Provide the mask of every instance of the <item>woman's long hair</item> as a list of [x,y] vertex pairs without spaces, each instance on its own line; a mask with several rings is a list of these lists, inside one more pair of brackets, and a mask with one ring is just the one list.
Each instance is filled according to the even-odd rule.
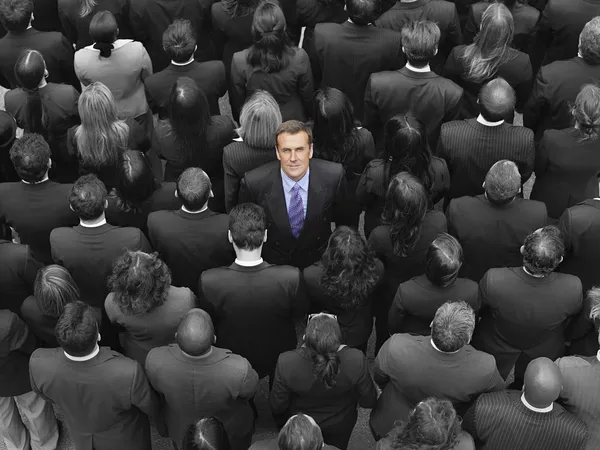
[[327,315],[317,315],[308,322],[305,333],[304,344],[311,357],[313,365],[313,373],[316,379],[320,380],[326,388],[333,388],[336,384],[336,378],[339,372],[340,360],[338,353],[339,348],[341,344],[341,331],[337,320]]
[[37,274],[34,284],[34,295],[38,308],[43,315],[51,318],[58,319],[62,313],[66,304],[80,300],[80,292],[69,272],[64,267],[57,265],[50,265],[40,269]]
[[482,17],[480,30],[472,44],[466,47],[462,56],[468,70],[467,79],[477,83],[481,83],[493,77],[500,66],[510,59],[510,47],[514,34],[514,21],[510,11],[503,3],[492,3],[485,11]]
[[43,56],[37,50],[24,50],[15,64],[14,69],[15,78],[22,89],[27,95],[23,109],[24,113],[21,124],[25,132],[41,134],[42,136],[47,137],[47,133],[48,119],[46,109],[43,103],[39,90],[39,85],[42,81],[46,73],[46,65]]
[[250,66],[261,69],[264,73],[275,73],[284,69],[288,66],[290,57],[293,52],[292,44],[286,31],[286,21],[282,10],[277,4],[267,1],[259,5],[254,14],[252,26],[253,45],[249,49],[247,57],[247,61]]
[[82,124],[76,128],[75,137],[79,158],[82,163],[94,167],[117,166],[123,152],[127,149],[129,133],[129,127],[125,122],[118,119],[116,105],[111,91],[103,84],[99,82],[94,82],[84,88],[79,98],[78,109]]
[[329,239],[328,246],[320,260],[325,270],[321,280],[321,285],[327,295],[337,300],[342,308],[350,309],[363,306],[367,303],[372,292],[378,281],[376,274],[376,260],[366,241],[356,229],[345,226],[339,226],[332,234]]
[[229,15],[235,18],[248,16],[254,13],[256,9],[262,0],[222,0],[222,5],[225,12]]
[[87,16],[92,13],[97,4],[97,0],[80,0],[80,6],[79,17],[83,18]]
[[401,257],[406,257],[413,249],[419,238],[422,224],[427,212],[428,204],[427,192],[420,180],[410,173],[402,172],[392,178],[387,191],[385,204],[381,219],[383,224],[390,227],[390,238],[392,242],[394,254]]
[[117,204],[120,210],[127,212],[138,212],[142,211],[143,205],[159,187],[146,156],[142,152],[131,150],[123,154],[120,162],[118,174],[118,183],[116,187],[117,200]]
[[600,129],[600,87],[590,84],[586,84],[581,89],[572,108],[572,114],[575,120],[575,127],[578,131],[580,135],[579,142],[593,141],[597,140]]
[[93,17],[89,26],[89,32],[94,44],[93,48],[100,51],[99,57],[109,58],[114,47],[114,43],[117,38],[118,32],[118,24],[113,14],[109,11],[104,10],[102,11],[98,11]]

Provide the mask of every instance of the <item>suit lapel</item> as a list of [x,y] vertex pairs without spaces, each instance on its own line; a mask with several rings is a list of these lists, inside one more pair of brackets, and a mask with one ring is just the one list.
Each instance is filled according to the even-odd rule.
[[283,188],[283,185],[280,172],[279,165],[277,165],[277,169],[274,175],[271,190],[268,194],[268,203],[270,207],[272,218],[278,228],[285,236],[293,238],[291,230]]
[[309,228],[309,224],[314,221],[321,221],[324,208],[324,203],[327,197],[322,193],[325,190],[318,175],[315,165],[311,164],[309,176],[308,199],[307,211],[304,226],[299,239],[304,238],[307,234],[306,230]]

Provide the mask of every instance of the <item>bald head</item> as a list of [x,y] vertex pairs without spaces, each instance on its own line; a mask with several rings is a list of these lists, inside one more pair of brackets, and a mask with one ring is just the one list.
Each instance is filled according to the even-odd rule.
[[195,309],[191,310],[185,315],[180,324],[177,331],[176,338],[178,344],[182,351],[187,354],[193,356],[200,356],[209,351],[214,341],[214,329],[212,321],[209,315],[201,309]]
[[539,408],[543,408],[548,406],[554,402],[559,396],[562,386],[562,379],[560,370],[556,364],[548,358],[542,357],[531,361],[527,367],[524,377],[524,391],[527,401],[533,406]]
[[502,78],[496,78],[483,86],[480,90],[478,100],[480,112],[484,119],[492,122],[496,122],[504,119],[512,114],[514,110],[516,102],[516,96],[512,87]]

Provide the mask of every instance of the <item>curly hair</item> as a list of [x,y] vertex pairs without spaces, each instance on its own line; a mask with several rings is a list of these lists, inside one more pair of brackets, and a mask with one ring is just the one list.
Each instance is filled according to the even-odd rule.
[[159,259],[157,253],[149,254],[139,251],[128,251],[116,260],[113,266],[113,270],[108,280],[108,284],[114,296],[114,301],[125,315],[141,315],[149,313],[162,305],[166,299],[171,283],[171,275],[169,269],[165,263]]

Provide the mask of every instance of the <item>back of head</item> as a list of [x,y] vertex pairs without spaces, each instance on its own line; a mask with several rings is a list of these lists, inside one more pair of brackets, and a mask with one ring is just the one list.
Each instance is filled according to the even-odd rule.
[[488,172],[485,179],[485,191],[487,199],[492,203],[499,206],[505,205],[511,202],[519,193],[521,189],[521,177],[517,166],[514,162],[507,160],[500,160],[493,165]]
[[496,78],[483,86],[479,92],[478,101],[481,115],[485,119],[491,122],[496,122],[502,120],[511,115],[514,110],[516,103],[516,97],[514,89],[503,78]]
[[252,35],[254,44],[250,48],[247,56],[247,60],[250,66],[260,68],[263,72],[268,73],[278,72],[287,67],[289,63],[289,56],[291,52],[291,42],[286,31],[286,20],[283,12],[276,2],[265,1],[259,4],[254,14],[252,26]]
[[600,15],[587,22],[580,34],[579,43],[579,52],[586,63],[592,65],[600,65]]
[[326,314],[318,314],[310,319],[306,328],[304,342],[312,359],[314,376],[323,383],[326,388],[333,388],[336,384],[336,378],[339,372],[340,359],[338,353],[339,347],[341,343],[341,331],[338,323],[336,319]]
[[457,239],[446,233],[442,233],[431,243],[427,251],[425,261],[425,273],[429,281],[435,285],[444,288],[452,285],[455,281],[457,277],[463,261],[463,251],[461,246]]
[[557,400],[562,388],[562,378],[560,370],[556,364],[550,358],[542,357],[533,360],[529,363],[525,372],[523,388],[526,399],[532,406],[539,408],[547,407]]
[[280,431],[278,439],[278,446],[279,450],[321,450],[324,444],[322,433],[320,428],[312,417],[300,413],[289,418]]
[[171,60],[177,63],[186,63],[193,57],[196,47],[196,37],[191,23],[189,20],[181,19],[177,19],[163,32],[162,44],[165,51]]
[[200,309],[192,309],[183,318],[178,328],[176,337],[177,343],[183,352],[192,356],[200,356],[208,352],[211,348],[214,342],[214,327],[210,316],[204,311]]
[[90,354],[94,349],[98,341],[98,327],[93,308],[80,300],[66,305],[55,326],[55,336],[58,343],[65,352],[71,356],[80,357]]
[[572,113],[575,119],[575,125],[581,134],[581,141],[594,141],[598,138],[598,134],[600,130],[600,87],[590,84],[586,84],[581,89],[576,99],[572,109]]
[[374,0],[346,0],[346,9],[349,17],[352,22],[357,25],[366,26],[375,20],[380,11],[379,3]]
[[590,308],[589,319],[594,322],[600,320],[600,287],[593,287],[586,293],[587,300],[590,304]]
[[29,25],[31,20],[34,8],[33,1],[31,0],[5,0],[0,3],[0,21],[6,30],[13,33],[19,33],[25,31]]
[[183,450],[230,450],[231,448],[229,439],[223,423],[216,417],[201,418],[198,422],[189,426],[183,441]]
[[475,315],[473,310],[470,305],[463,301],[449,301],[438,308],[431,325],[431,338],[436,347],[442,352],[451,353],[459,350],[470,342],[475,326]]
[[420,21],[409,23],[402,28],[401,35],[403,49],[409,63],[413,66],[419,68],[425,67],[433,58],[437,52],[441,35],[440,29],[436,23],[431,21]]
[[546,226],[528,235],[525,239],[522,250],[523,258],[523,264],[526,270],[533,275],[541,276],[545,276],[553,272],[563,259],[564,251],[564,245],[560,230],[555,226]]
[[89,32],[91,37],[94,42],[94,48],[100,50],[100,57],[107,58],[111,56],[111,52],[114,47],[113,43],[116,41],[118,33],[118,25],[116,19],[110,11],[103,10],[96,13],[92,19],[89,26]]
[[19,177],[24,181],[31,183],[36,183],[42,181],[50,167],[50,163],[51,151],[49,146],[42,136],[38,134],[25,134],[20,138],[15,141],[10,151],[10,158]]
[[267,219],[264,209],[260,206],[253,203],[244,203],[235,206],[229,213],[229,230],[233,242],[238,249],[249,251],[255,250],[262,246],[264,242],[265,233],[267,228]]
[[58,265],[49,265],[39,270],[34,283],[34,294],[37,305],[39,309],[45,316],[57,319],[62,313],[65,306],[69,303],[80,300],[80,293],[78,288],[67,269]]
[[143,152],[131,150],[123,154],[120,162],[118,176],[118,183],[116,187],[118,198],[119,207],[125,211],[140,211],[144,202],[149,199],[154,192],[158,189],[158,183],[155,178],[149,162]]
[[180,176],[177,181],[177,194],[184,207],[190,211],[199,211],[206,205],[210,197],[212,187],[211,182],[207,174],[201,168],[192,167],[185,170]]
[[279,105],[268,91],[258,90],[248,98],[242,108],[240,115],[240,126],[237,130],[239,135],[248,146],[258,148],[274,148],[276,144],[276,131],[282,122],[282,118]]
[[91,221],[100,218],[104,212],[106,207],[107,190],[103,182],[98,179],[96,175],[90,174],[81,177],[75,182],[70,191],[69,198],[69,202],[72,209],[82,221]]
[[37,50],[23,50],[14,66],[15,77],[19,85],[27,95],[21,118],[22,125],[25,132],[36,133],[46,135],[47,119],[47,115],[39,90],[39,85],[44,78],[46,71],[46,66],[43,56]]

